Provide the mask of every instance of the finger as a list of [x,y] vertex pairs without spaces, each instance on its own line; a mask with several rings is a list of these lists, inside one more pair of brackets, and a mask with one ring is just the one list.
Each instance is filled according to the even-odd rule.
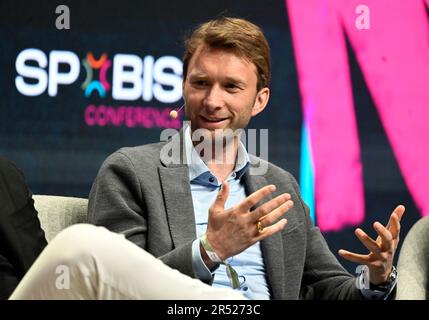
[[400,231],[400,225],[399,218],[394,211],[391,216],[389,220],[389,225],[388,230],[391,232],[392,236],[393,239],[397,239],[398,236]]
[[[405,207],[402,205],[398,205],[393,211],[391,216],[391,218],[393,214],[396,214],[399,219],[399,223],[400,222],[405,211]],[[390,218],[389,221],[386,227],[389,228],[390,228],[391,224]]]
[[292,200],[289,200],[285,203],[284,203],[269,213],[258,220],[259,221],[261,222],[261,227],[265,228],[271,225],[280,219],[284,214],[286,212],[291,208],[293,207],[293,203]]
[[255,239],[255,242],[260,241],[271,236],[272,235],[282,230],[283,230],[287,223],[287,219],[284,218],[284,219],[279,220],[278,222],[272,225],[267,227],[261,232],[258,231],[258,233]]
[[373,225],[373,226],[375,230],[378,234],[381,240],[380,246],[382,251],[386,251],[391,250],[393,246],[392,243],[392,239],[393,239],[392,235],[388,229],[384,227],[381,223],[377,222],[376,221]]
[[399,205],[394,209],[393,213],[394,213],[398,216],[399,220],[399,222],[401,221],[402,217],[405,212],[405,206],[401,205]]
[[253,211],[251,216],[255,220],[253,221],[257,221],[262,217],[268,214],[286,202],[291,199],[291,198],[290,194],[286,193],[283,194],[265,203]]
[[341,256],[347,260],[359,264],[368,264],[371,260],[369,255],[364,255],[353,253],[343,249],[340,249],[338,252],[340,256]]
[[370,237],[369,237],[367,233],[366,233],[361,229],[359,228],[355,230],[355,234],[364,246],[371,252],[376,253],[380,253],[381,249],[378,245],[377,242]]
[[392,234],[393,240],[398,242],[400,230],[400,222],[405,211],[405,207],[402,205],[398,205],[394,210],[389,220],[387,227]]
[[261,200],[276,190],[276,187],[273,185],[268,185],[256,191],[249,196],[238,205],[238,209],[243,212],[247,212],[248,211],[253,207]]
[[221,187],[221,188],[218,193],[216,198],[211,207],[211,211],[212,209],[215,213],[216,212],[224,211],[224,207],[228,197],[229,193],[229,186],[226,180],[224,182]]

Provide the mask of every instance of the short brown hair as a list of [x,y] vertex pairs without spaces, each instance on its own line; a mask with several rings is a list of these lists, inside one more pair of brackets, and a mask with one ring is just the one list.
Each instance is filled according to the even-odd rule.
[[248,60],[256,66],[258,79],[257,86],[258,91],[264,87],[268,87],[270,79],[270,49],[267,41],[261,29],[254,24],[246,20],[238,18],[222,17],[199,25],[185,41],[185,52],[183,58],[183,79],[186,79],[189,63],[192,57],[196,51],[201,45],[205,45],[211,48],[217,48],[231,50],[239,56]]

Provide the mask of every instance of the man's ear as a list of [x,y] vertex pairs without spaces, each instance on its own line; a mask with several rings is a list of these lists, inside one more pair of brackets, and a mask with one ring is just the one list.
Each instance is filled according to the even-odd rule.
[[258,92],[256,97],[252,111],[252,117],[255,116],[264,110],[268,102],[270,94],[270,91],[268,87],[264,87]]

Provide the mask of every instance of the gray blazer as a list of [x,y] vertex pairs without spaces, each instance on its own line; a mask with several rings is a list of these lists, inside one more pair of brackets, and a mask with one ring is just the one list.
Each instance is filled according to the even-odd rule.
[[[128,239],[158,258],[171,267],[196,279],[192,266],[192,243],[196,238],[195,219],[187,166],[177,154],[170,155],[160,152],[167,142],[162,142],[131,148],[122,148],[108,157],[101,167],[89,195],[89,221],[94,224],[104,226],[112,231],[124,234]],[[269,166],[265,175],[253,175],[254,167],[250,169],[243,177],[247,195],[268,184],[275,184],[277,189],[273,197],[286,192],[291,194],[295,206],[285,214],[288,222],[284,230],[261,242],[261,246],[272,297],[276,299],[361,299],[362,295],[355,285],[355,279],[343,268],[329,249],[318,228],[314,227],[309,216],[309,209],[302,200],[297,182],[290,173],[270,163],[265,163]],[[182,146],[182,137],[180,133],[171,139],[168,146]],[[263,160],[250,155],[252,162]]]

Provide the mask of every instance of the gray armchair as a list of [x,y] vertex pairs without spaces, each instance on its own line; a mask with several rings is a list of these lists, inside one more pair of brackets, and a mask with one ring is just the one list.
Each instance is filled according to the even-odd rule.
[[398,278],[396,299],[401,300],[422,300],[429,299],[429,217],[426,217],[419,220],[410,230],[406,236],[399,255],[398,266]]
[[87,223],[87,210],[88,200],[83,198],[66,197],[46,195],[32,195],[35,202],[35,207],[39,214],[39,218],[42,228],[45,232],[46,238],[48,242],[52,240],[55,235],[65,228],[73,224],[80,223]]

